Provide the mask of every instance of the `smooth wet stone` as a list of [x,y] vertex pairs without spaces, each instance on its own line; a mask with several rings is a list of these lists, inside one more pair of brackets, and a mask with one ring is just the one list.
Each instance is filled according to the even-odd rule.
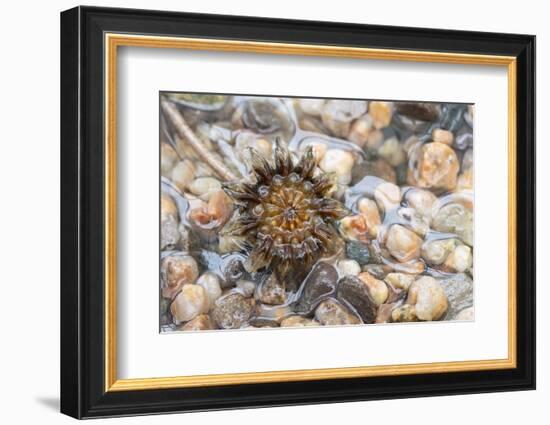
[[432,208],[437,198],[431,191],[416,188],[408,189],[405,195],[405,199],[409,206],[414,209],[417,213],[426,218],[430,223],[432,216]]
[[356,316],[347,308],[334,299],[330,298],[321,302],[315,311],[315,319],[323,325],[328,326],[349,325],[360,324],[361,320]]
[[324,99],[299,99],[298,104],[301,110],[305,113],[309,115],[320,117],[322,113],[326,100]]
[[161,262],[161,291],[163,297],[171,299],[177,294],[184,285],[194,283],[198,276],[198,266],[193,257],[183,253],[175,252],[163,258]]
[[177,163],[179,159],[177,154],[174,149],[170,144],[163,142],[161,145],[161,162],[160,166],[161,170],[161,175],[164,177],[169,178],[173,167]]
[[365,265],[369,263],[371,257],[368,245],[364,243],[355,241],[350,241],[346,243],[346,256],[350,259],[354,260],[360,265]]
[[391,322],[392,318],[392,313],[395,308],[396,310],[396,303],[386,303],[388,304],[383,304],[379,306],[378,312],[375,321],[376,324],[383,323],[387,323]]
[[391,137],[383,142],[383,143],[378,150],[378,155],[382,158],[386,160],[391,166],[396,167],[402,164],[406,161],[407,157],[402,145],[396,137]]
[[440,283],[448,299],[449,307],[446,316],[446,320],[454,320],[454,318],[460,311],[472,306],[473,306],[474,285],[472,279],[467,275],[463,273],[459,273],[440,280]]
[[400,206],[401,198],[401,192],[398,186],[392,183],[386,182],[378,185],[374,192],[374,198],[377,204],[381,211],[388,212]]
[[263,303],[271,305],[279,305],[284,303],[286,299],[285,287],[284,282],[280,282],[275,274],[271,274],[261,284],[258,289],[257,299]]
[[363,101],[337,100],[327,100],[323,106],[321,117],[323,123],[335,136],[339,137],[346,138],[350,130],[352,121],[364,114],[367,110],[367,102]]
[[390,227],[386,237],[385,245],[392,256],[400,262],[404,263],[418,258],[420,255],[422,240],[417,234],[401,225],[395,224]]
[[455,316],[453,320],[462,321],[473,321],[475,318],[474,309],[473,305],[472,307],[469,307],[462,310]]
[[215,274],[211,272],[205,272],[197,279],[196,284],[202,286],[205,290],[208,296],[210,309],[214,305],[215,301],[222,295],[222,290],[220,285],[220,281],[219,277]]
[[200,314],[207,313],[209,309],[209,303],[208,296],[203,287],[193,284],[186,284],[181,290],[175,298],[170,307],[170,308],[174,323],[177,325],[191,320]]
[[429,276],[421,276],[410,286],[406,303],[407,304],[414,306],[416,316],[421,320],[426,321],[438,320],[442,318],[448,309],[448,301],[445,290],[437,280]]
[[462,273],[468,270],[472,267],[473,258],[472,255],[472,251],[470,247],[465,245],[458,245],[449,255],[445,261],[444,266],[454,272]]
[[361,198],[357,203],[357,209],[359,213],[364,219],[366,226],[368,234],[371,238],[376,238],[378,234],[378,228],[381,224],[381,219],[379,210],[377,204],[374,200],[367,198]]
[[459,163],[456,154],[452,148],[440,142],[431,142],[423,145],[415,151],[414,160],[414,169],[410,170],[408,182],[412,185],[427,189],[450,191],[456,187],[459,168]]
[[407,274],[403,273],[390,273],[385,276],[384,281],[396,288],[401,289],[407,291],[409,288],[416,278],[414,275]]
[[415,307],[409,304],[405,304],[401,306],[394,309],[391,314],[391,318],[393,322],[415,322],[419,320],[416,314]]
[[442,207],[435,216],[432,222],[432,228],[437,231],[447,233],[453,233],[460,237],[464,243],[470,246],[473,246],[473,215],[472,211],[461,204],[457,203],[451,203]]
[[374,276],[367,272],[361,272],[357,277],[363,281],[367,286],[370,294],[372,298],[376,303],[379,306],[388,300],[389,292],[387,285],[381,280],[375,278]]
[[309,312],[322,300],[335,293],[338,279],[338,273],[334,267],[324,262],[319,262],[311,271],[308,275],[300,288],[301,293],[296,306],[296,311],[303,312]]
[[188,159],[184,159],[176,164],[172,169],[171,178],[172,182],[182,191],[186,191],[193,180],[195,176],[195,167],[192,161]]
[[204,200],[209,200],[212,193],[221,190],[221,183],[218,179],[211,177],[199,177],[192,181],[189,188],[190,192]]
[[437,128],[432,131],[432,140],[435,142],[439,142],[449,146],[453,145],[454,137],[453,132],[439,128]]
[[367,114],[364,114],[353,122],[347,137],[349,140],[361,147],[363,147],[366,143],[373,127],[373,120],[371,116]]
[[242,294],[234,292],[223,296],[217,300],[211,313],[213,319],[219,328],[224,329],[235,329],[240,328],[247,323],[251,316],[253,311],[253,306],[249,299],[245,298]]
[[337,262],[336,268],[340,276],[352,275],[354,276],[358,275],[361,271],[361,267],[357,261],[349,259],[344,259]]
[[175,330],[186,331],[194,331],[211,330],[215,329],[214,325],[210,317],[206,314],[202,314],[184,324],[178,326]]
[[447,239],[440,239],[428,241],[423,244],[421,250],[421,255],[424,260],[430,265],[434,266],[438,266],[444,263],[451,252],[453,252],[455,248],[459,242],[453,238]]
[[160,249],[163,250],[174,249],[180,240],[180,233],[178,228],[179,224],[179,215],[177,207],[172,197],[164,193],[161,196],[160,226],[161,232],[161,236]]
[[416,212],[413,208],[402,207],[397,210],[397,215],[399,222],[423,238],[429,232],[430,228],[428,220],[424,217]]
[[215,237],[216,235],[215,231],[223,226],[228,220],[233,212],[233,203],[223,190],[217,190],[209,194],[208,203],[204,202],[199,206],[192,209],[189,213],[189,221],[198,232],[204,235],[210,235],[213,231]]
[[361,318],[364,323],[374,323],[377,314],[378,306],[370,292],[369,287],[364,281],[357,277],[353,276],[346,276],[339,280],[336,296],[337,300],[354,308]]
[[319,326],[320,324],[318,321],[300,316],[296,315],[288,317],[281,321],[280,326],[283,327],[306,327]]
[[350,152],[339,149],[328,149],[318,166],[326,173],[334,173],[337,177],[339,185],[340,184],[346,185],[350,183],[351,179],[351,171],[354,164],[354,160],[353,156]]
[[370,227],[368,225],[365,216],[358,214],[347,216],[340,220],[339,230],[344,239],[350,241],[355,241],[366,242],[376,237],[378,228],[378,226]]
[[390,124],[393,113],[393,106],[391,102],[377,101],[371,101],[369,104],[368,111],[373,120],[373,124],[375,128],[379,129],[387,127]]

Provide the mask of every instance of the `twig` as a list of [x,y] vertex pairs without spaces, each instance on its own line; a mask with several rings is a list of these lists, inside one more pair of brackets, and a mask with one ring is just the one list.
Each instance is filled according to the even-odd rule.
[[236,180],[238,177],[233,174],[221,161],[211,155],[209,151],[203,144],[186,122],[182,115],[180,114],[175,105],[164,99],[161,99],[161,107],[175,127],[180,137],[186,139],[190,144],[193,149],[201,159],[211,167],[223,180],[227,181]]

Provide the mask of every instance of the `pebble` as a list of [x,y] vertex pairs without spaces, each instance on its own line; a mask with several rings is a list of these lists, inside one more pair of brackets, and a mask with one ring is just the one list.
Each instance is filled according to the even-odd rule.
[[177,325],[183,322],[189,321],[201,314],[209,312],[209,302],[207,293],[202,286],[191,284],[187,284],[182,287],[181,291],[175,298],[170,307],[174,322]]
[[391,137],[384,141],[378,150],[378,155],[387,161],[391,166],[396,167],[402,164],[407,160],[407,156],[399,140],[395,137]]
[[378,185],[374,191],[374,198],[380,209],[386,213],[400,206],[401,199],[401,192],[398,186],[396,184],[385,182]]
[[386,247],[392,256],[400,262],[407,262],[419,258],[422,244],[422,239],[417,234],[401,225],[393,224],[389,229],[386,239]]
[[474,285],[472,279],[467,275],[463,273],[461,273],[447,277],[441,280],[440,283],[448,299],[449,307],[447,314],[445,318],[449,320],[453,320],[459,312],[469,307],[473,306],[473,295]]
[[180,232],[178,228],[179,224],[179,216],[177,207],[171,196],[164,193],[161,196],[160,226],[161,228],[161,239],[160,244],[162,250],[174,249],[180,240]]
[[454,272],[462,273],[470,269],[473,261],[471,247],[464,245],[459,245],[450,253],[445,261],[444,265],[448,268]]
[[296,305],[296,311],[308,313],[322,300],[335,293],[338,276],[337,270],[330,264],[324,262],[320,262],[313,267],[301,286],[301,293]]
[[192,161],[188,159],[184,159],[176,164],[172,169],[171,178],[172,182],[182,191],[186,191],[193,180],[195,175],[195,167]]
[[462,158],[462,169],[464,170],[468,169],[473,168],[473,149],[469,148],[471,149],[466,150]]
[[326,299],[320,303],[315,312],[315,319],[323,325],[328,326],[349,325],[360,324],[361,320],[356,316],[350,312],[350,310],[345,307],[334,299]]
[[349,184],[351,181],[351,172],[354,162],[353,155],[349,152],[339,149],[329,149],[323,157],[319,165],[319,166],[324,172],[331,173],[335,173],[338,179],[338,183],[345,185]]
[[351,126],[350,130],[347,137],[352,142],[361,147],[365,145],[369,138],[373,125],[373,120],[371,116],[366,114],[355,120]]
[[390,273],[385,276],[384,280],[395,288],[401,289],[407,291],[409,288],[416,278],[414,275],[412,275],[401,273]]
[[391,102],[377,101],[373,101],[369,103],[369,114],[373,119],[373,123],[375,128],[379,129],[387,127],[390,123],[392,118],[393,112],[393,107]]
[[346,254],[348,258],[356,261],[360,265],[365,265],[369,263],[371,257],[368,244],[363,243],[354,241],[346,242]]
[[384,279],[387,274],[393,270],[391,267],[383,264],[367,264],[363,266],[362,270],[369,273],[373,276],[378,279]]
[[401,306],[394,309],[391,314],[391,318],[393,322],[415,322],[419,320],[416,314],[415,307],[409,304],[405,304]]
[[359,214],[363,216],[367,227],[369,236],[376,238],[378,234],[378,227],[381,223],[380,213],[376,202],[371,199],[367,198],[362,198],[357,202],[357,207]]
[[458,243],[457,239],[451,238],[446,239],[439,239],[425,242],[422,246],[421,253],[422,258],[429,264],[433,266],[437,266],[443,264],[449,255],[454,250]]
[[165,177],[169,178],[172,170],[174,166],[178,161],[178,155],[170,144],[166,143],[161,143],[161,162],[160,166],[161,170],[161,175]]
[[406,303],[414,306],[415,313],[419,320],[427,321],[438,320],[445,314],[448,308],[448,300],[445,292],[441,284],[435,278],[428,276],[423,276],[418,279],[410,286]]
[[369,286],[360,278],[353,276],[345,276],[339,280],[337,290],[336,299],[342,303],[352,306],[359,315],[364,323],[374,323],[377,314],[378,304],[370,293]]
[[344,276],[348,275],[357,276],[361,271],[361,267],[357,261],[350,259],[344,259],[337,262],[336,268],[340,276]]
[[211,315],[218,326],[222,329],[236,329],[246,325],[252,314],[253,308],[251,301],[239,293],[233,292],[221,297],[216,301],[213,309]]
[[323,124],[337,137],[346,138],[350,130],[351,124],[352,121],[365,113],[367,109],[367,102],[363,101],[335,100],[327,100],[324,105],[321,116]]
[[442,143],[449,146],[453,145],[454,137],[453,133],[447,130],[437,128],[432,131],[432,141]]
[[247,280],[241,279],[236,282],[236,287],[242,295],[246,297],[247,298],[251,297],[254,293],[256,288],[256,284],[254,282]]
[[424,238],[430,230],[429,223],[427,219],[421,215],[416,212],[413,208],[402,207],[397,210],[397,215],[399,218],[399,222],[420,236]]
[[461,204],[457,203],[451,203],[442,207],[437,213],[433,219],[432,224],[432,228],[440,232],[449,233],[453,233],[460,237],[464,243],[470,246],[473,246],[473,215],[472,211]]
[[256,298],[260,300],[263,303],[271,305],[279,305],[284,303],[286,299],[286,295],[284,282],[280,282],[274,273],[266,278],[258,288],[258,293]]
[[197,262],[191,256],[181,253],[176,253],[166,256],[161,263],[161,286],[162,296],[166,298],[173,298],[180,290],[185,285],[194,283],[199,274]]
[[341,219],[339,228],[340,232],[345,239],[349,241],[357,241],[366,242],[371,239],[375,238],[377,234],[378,226],[369,228],[365,216],[359,214],[347,216]]
[[432,209],[437,198],[433,193],[427,190],[412,188],[414,189],[407,190],[404,196],[406,201],[408,205],[412,208],[419,214],[428,220],[428,224],[431,220],[432,216]]
[[397,179],[396,173],[393,167],[387,163],[384,159],[378,158],[377,160],[371,161],[356,162],[352,170],[352,184],[355,184],[362,180],[366,175],[378,177],[381,179],[391,183],[396,183]]
[[440,142],[432,142],[422,145],[419,150],[418,156],[414,162],[414,169],[409,171],[408,180],[409,184],[427,189],[451,191],[456,187],[459,168],[459,163],[456,154],[452,148]]
[[299,99],[298,104],[301,110],[305,113],[309,115],[320,117],[323,111],[324,106],[326,101],[325,99]]
[[215,329],[213,324],[210,318],[207,314],[201,314],[188,322],[184,324],[177,327],[176,330],[187,331],[194,331],[211,330]]
[[377,152],[377,151],[381,146],[384,141],[384,134],[381,130],[373,128],[368,135],[365,147],[366,150],[372,152]]
[[208,203],[204,203],[200,206],[192,209],[189,213],[189,219],[194,226],[200,230],[207,231],[219,228],[227,222],[233,211],[233,205],[231,200],[222,189],[211,193]]
[[218,276],[212,272],[205,272],[197,279],[196,284],[203,287],[208,295],[210,309],[214,305],[215,301],[222,295],[222,290],[220,284],[220,280]]
[[370,294],[378,306],[386,302],[389,295],[389,291],[387,285],[381,280],[377,279],[368,272],[363,272],[358,275],[358,278],[362,280],[367,286]]
[[475,318],[474,311],[474,307],[468,307],[461,311],[455,316],[454,320],[461,321],[473,321]]
[[192,181],[189,187],[190,192],[204,200],[208,201],[213,193],[217,191],[221,190],[221,185],[220,181],[215,178],[211,177],[199,177]]
[[263,137],[261,137],[251,132],[243,131],[238,134],[235,140],[235,149],[239,158],[245,162],[250,160],[250,155],[249,148],[253,149],[263,157],[270,160],[272,153],[272,144]]
[[286,318],[280,322],[280,327],[307,327],[318,326],[321,324],[315,320],[302,317],[302,316],[295,315]]
[[225,264],[223,268],[223,275],[224,281],[221,287],[226,288],[235,286],[238,281],[243,278],[245,274],[245,270],[242,257],[230,257]]

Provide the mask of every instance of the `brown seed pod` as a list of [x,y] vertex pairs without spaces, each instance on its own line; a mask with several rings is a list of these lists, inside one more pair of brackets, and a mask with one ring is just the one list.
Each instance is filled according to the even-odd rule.
[[225,234],[237,237],[244,241],[244,247],[249,253],[252,271],[267,266],[283,277],[293,270],[303,270],[309,267],[324,254],[329,253],[339,238],[334,222],[350,214],[342,203],[330,197],[335,183],[334,175],[325,173],[314,176],[315,160],[312,149],[308,148],[295,165],[287,148],[278,138],[275,144],[272,163],[251,149],[251,160],[252,176],[248,180],[224,184],[223,188],[236,204],[236,209],[232,217],[223,230]]

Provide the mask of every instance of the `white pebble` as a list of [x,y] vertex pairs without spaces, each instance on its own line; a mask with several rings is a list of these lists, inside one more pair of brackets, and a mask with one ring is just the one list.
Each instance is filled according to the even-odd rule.
[[207,293],[201,285],[189,284],[188,285],[184,285],[180,293],[175,298],[170,307],[173,318],[176,325],[191,320],[201,314],[208,312],[209,308],[209,302]]
[[332,172],[336,174],[338,178],[338,183],[345,185],[349,184],[351,180],[351,171],[354,163],[354,159],[352,154],[346,151],[338,149],[329,149],[324,156],[319,165],[322,170],[326,172]]
[[348,259],[339,260],[336,267],[338,271],[341,276],[351,275],[356,276],[361,272],[361,268],[358,262],[354,260]]
[[218,276],[211,272],[206,272],[197,279],[196,284],[204,288],[208,296],[209,304],[211,309],[215,302],[222,294],[222,290],[220,284],[220,280]]

